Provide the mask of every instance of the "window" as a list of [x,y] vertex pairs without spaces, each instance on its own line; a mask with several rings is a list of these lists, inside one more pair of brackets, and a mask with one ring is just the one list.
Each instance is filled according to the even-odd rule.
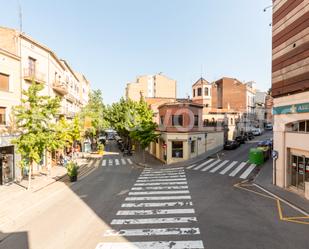
[[164,125],[164,116],[160,116],[160,124],[163,125]]
[[6,123],[6,108],[4,107],[0,107],[0,125],[5,125]]
[[205,127],[208,126],[209,122],[208,118],[207,120],[206,118],[203,122],[203,126]]
[[198,88],[197,90],[197,94],[198,96],[202,96],[202,88]]
[[195,89],[193,89],[193,97],[195,97]]
[[191,153],[194,153],[195,151],[195,142],[197,141],[191,141]]
[[34,58],[30,57],[28,57],[28,63],[29,71],[29,75],[33,76],[35,75],[35,71],[36,67],[35,68],[36,60]]
[[299,132],[306,132],[306,123],[307,122],[303,121],[299,123]]
[[3,91],[9,91],[9,75],[4,74],[0,73],[0,90]]
[[172,115],[172,125],[175,126],[183,126],[183,116],[181,115]]
[[199,124],[199,116],[198,115],[194,115],[194,126],[198,126]]
[[181,141],[172,141],[172,157],[175,158],[182,158],[183,156],[183,142]]
[[209,91],[208,87],[205,87],[204,90],[204,95],[207,96],[209,95]]

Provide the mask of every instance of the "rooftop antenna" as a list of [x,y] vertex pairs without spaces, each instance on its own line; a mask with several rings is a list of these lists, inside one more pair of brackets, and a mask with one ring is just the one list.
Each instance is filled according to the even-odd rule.
[[201,78],[203,78],[203,64],[201,64]]

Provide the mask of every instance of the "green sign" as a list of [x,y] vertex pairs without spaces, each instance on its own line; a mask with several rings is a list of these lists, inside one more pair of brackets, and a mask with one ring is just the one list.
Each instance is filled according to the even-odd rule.
[[309,111],[309,103],[304,103],[300,104],[297,104],[284,106],[274,107],[273,109],[273,113],[274,115],[285,114],[304,113],[308,113]]

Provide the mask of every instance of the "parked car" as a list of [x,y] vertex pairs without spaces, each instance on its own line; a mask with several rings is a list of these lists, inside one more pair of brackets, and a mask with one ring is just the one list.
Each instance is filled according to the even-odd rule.
[[238,136],[234,139],[240,144],[245,144],[245,142],[247,139],[248,138],[244,135],[239,135],[241,136]]
[[266,124],[265,129],[266,130],[271,130],[269,131],[273,130],[273,125],[269,123],[270,124]]
[[224,149],[227,150],[233,150],[239,147],[240,145],[240,143],[238,141],[234,140],[230,140],[226,141],[226,142],[224,146]]
[[248,132],[246,133],[249,140],[255,139],[254,138],[254,134],[252,132]]
[[263,133],[262,132],[260,128],[255,128],[250,131],[252,132],[254,136],[259,136]]
[[273,147],[273,140],[271,139],[267,139],[269,140],[264,140],[258,143],[257,147],[269,147],[271,150]]

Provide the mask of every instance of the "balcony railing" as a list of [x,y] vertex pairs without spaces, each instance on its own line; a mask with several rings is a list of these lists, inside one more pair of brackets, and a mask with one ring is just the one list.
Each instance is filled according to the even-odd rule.
[[53,82],[53,86],[52,86],[55,91],[62,95],[64,95],[68,94],[68,88],[66,84],[66,83],[63,82],[58,80],[56,80]]
[[37,83],[45,83],[46,81],[46,76],[45,74],[29,68],[24,68],[24,78],[27,82],[28,81],[32,82],[33,81]]

